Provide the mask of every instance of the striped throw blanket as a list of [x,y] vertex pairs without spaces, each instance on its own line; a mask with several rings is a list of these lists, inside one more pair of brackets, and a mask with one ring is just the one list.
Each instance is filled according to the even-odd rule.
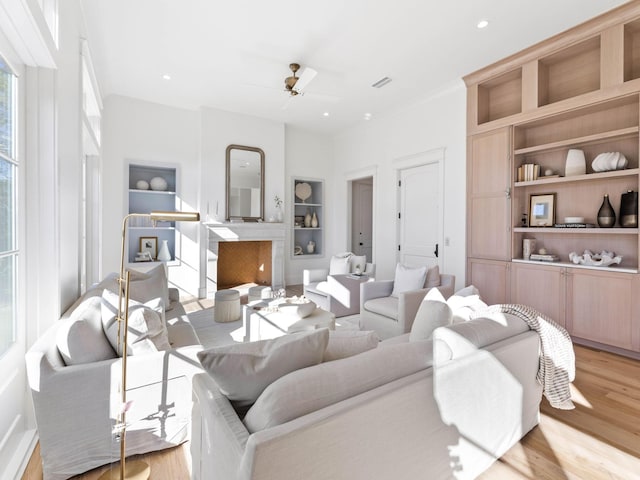
[[537,380],[543,387],[543,393],[553,407],[567,410],[575,408],[571,400],[570,383],[575,379],[575,356],[571,339],[567,331],[546,316],[528,306],[516,304],[499,304],[490,306],[480,311],[475,312],[474,317],[481,317],[490,313],[507,313],[521,318],[530,328],[539,334],[541,343],[541,350]]

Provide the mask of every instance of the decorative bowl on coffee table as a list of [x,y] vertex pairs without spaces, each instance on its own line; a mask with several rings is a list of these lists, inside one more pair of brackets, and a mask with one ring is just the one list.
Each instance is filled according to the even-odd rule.
[[304,318],[310,315],[318,307],[315,303],[307,298],[303,297],[291,297],[293,298],[288,298],[282,303],[278,304],[278,310],[284,314],[299,318]]

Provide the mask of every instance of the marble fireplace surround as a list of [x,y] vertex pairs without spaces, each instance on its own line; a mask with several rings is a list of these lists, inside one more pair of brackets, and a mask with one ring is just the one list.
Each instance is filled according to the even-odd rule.
[[257,241],[272,241],[272,263],[271,267],[272,275],[272,288],[277,289],[284,287],[284,251],[285,229],[284,223],[250,222],[243,223],[206,223],[208,248],[215,260],[208,262],[208,268],[212,270],[207,273],[207,277],[217,279],[217,262],[220,242]]

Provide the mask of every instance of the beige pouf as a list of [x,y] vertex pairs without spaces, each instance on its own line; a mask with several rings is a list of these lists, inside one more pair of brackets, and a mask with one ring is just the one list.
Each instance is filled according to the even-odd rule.
[[236,321],[241,319],[240,295],[237,290],[229,289],[227,290],[220,290],[215,293],[214,308],[214,319],[216,322],[223,323]]
[[272,291],[271,287],[267,286],[255,286],[248,289],[248,302],[259,301],[272,298]]

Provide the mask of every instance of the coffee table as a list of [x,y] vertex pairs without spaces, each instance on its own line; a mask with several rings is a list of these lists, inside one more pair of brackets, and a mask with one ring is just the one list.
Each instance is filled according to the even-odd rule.
[[276,302],[272,301],[262,301],[249,304],[243,306],[244,342],[275,338],[289,333],[326,328],[335,330],[335,315],[332,313],[320,308],[316,308],[315,311],[308,316],[301,319],[292,315],[279,312],[275,307]]

